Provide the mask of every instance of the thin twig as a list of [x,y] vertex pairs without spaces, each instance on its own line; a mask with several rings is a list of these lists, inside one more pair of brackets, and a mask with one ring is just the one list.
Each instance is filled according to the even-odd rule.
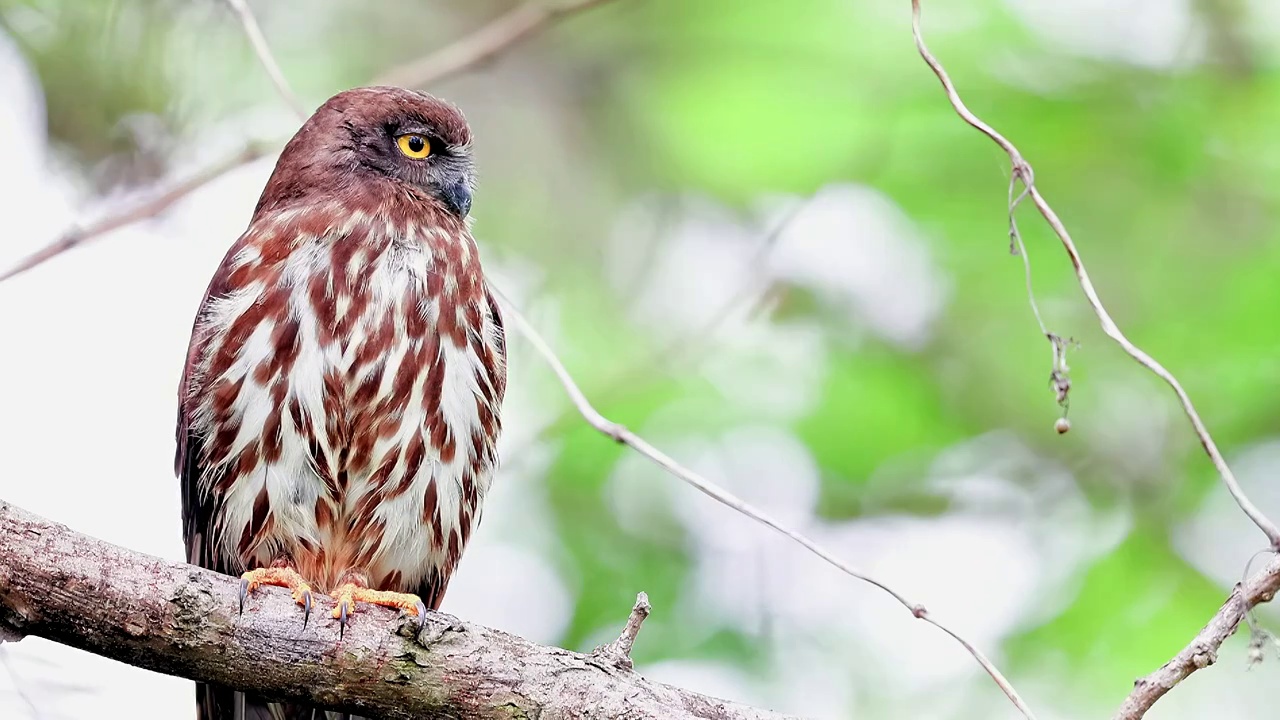
[[274,57],[255,17],[245,0],[226,0],[227,4],[237,16],[254,51],[281,97],[298,116],[305,120],[307,113],[292,90]]
[[720,503],[762,524],[794,541],[821,559],[850,576],[879,588],[909,610],[914,616],[935,626],[960,643],[975,659],[1028,720],[1034,720],[1035,716],[1006,678],[982,652],[955,632],[930,617],[924,606],[910,601],[884,583],[858,570],[803,534],[784,525],[769,515],[701,475],[685,467],[625,427],[606,418],[592,406],[550,346],[519,312],[511,301],[495,288],[495,292],[506,306],[505,319],[529,342],[552,370],[582,417],[596,430],[617,442],[628,446],[663,469]]
[[1064,410],[1056,425],[1059,433],[1066,433],[1070,427],[1067,417],[1071,384],[1066,356],[1067,350],[1073,341],[1050,331],[1044,321],[1035,296],[1032,280],[1032,268],[1027,249],[1016,222],[1016,211],[1029,194],[1030,185],[1022,181],[1022,189],[1015,196],[1015,191],[1020,183],[1021,175],[1015,172],[1010,178],[1008,193],[1008,221],[1010,241],[1010,252],[1020,257],[1024,267],[1024,279],[1028,302],[1041,333],[1049,342],[1052,352],[1050,383],[1055,392],[1057,402]]
[[381,74],[374,84],[408,87],[419,87],[476,66],[496,56],[509,47],[555,21],[604,3],[609,0],[580,0],[558,7],[535,1],[527,2],[500,16],[464,40],[449,46],[438,52],[393,68]]
[[[101,219],[88,226],[70,229],[51,243],[0,274],[0,282],[16,276],[102,235],[125,226],[159,215],[183,197],[229,172],[266,155],[270,148],[253,143],[233,155],[185,180],[176,181],[147,201]],[[523,12],[531,17],[539,12],[546,15],[535,24],[512,34],[511,29],[513,11],[498,18],[470,34],[410,65],[415,69],[411,85],[421,87],[464,72],[472,66],[508,50],[537,30],[544,28],[550,21],[602,3],[607,0],[592,0],[556,9],[548,9],[535,3]],[[384,77],[378,80],[384,84],[396,78]]]
[[53,242],[23,259],[0,275],[0,282],[11,278],[100,236],[121,228],[159,215],[191,193],[231,171],[266,155],[275,146],[252,142],[238,153],[171,186],[167,189],[120,212],[108,215],[87,225],[71,228]]
[[1070,259],[1085,297],[1097,316],[1103,331],[1137,362],[1162,379],[1173,389],[1204,448],[1233,498],[1247,516],[1263,531],[1272,547],[1280,549],[1280,529],[1249,500],[1219,450],[1186,392],[1175,376],[1152,357],[1132,343],[1120,330],[1100,300],[1079,253],[1067,230],[1055,212],[1036,187],[1032,169],[1015,145],[971,112],[963,102],[950,78],[941,64],[928,50],[920,30],[920,0],[912,0],[912,26],[915,43],[921,56],[940,81],[951,104],[964,121],[991,139],[1009,156],[1013,173],[1026,187],[1026,191],[1040,213],[1060,240]]
[[1247,581],[1237,584],[1228,598],[1211,620],[1187,646],[1157,671],[1136,681],[1133,690],[1114,717],[1114,720],[1139,720],[1164,695],[1194,672],[1213,664],[1217,659],[1217,654],[1224,641],[1235,633],[1241,623],[1256,605],[1270,601],[1280,589],[1280,556],[1270,562],[1267,567]]

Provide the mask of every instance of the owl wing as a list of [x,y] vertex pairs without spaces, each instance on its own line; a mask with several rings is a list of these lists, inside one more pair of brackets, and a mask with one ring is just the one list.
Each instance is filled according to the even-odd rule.
[[[479,342],[483,346],[486,359],[485,366],[490,368],[489,377],[480,379],[488,394],[488,399],[495,409],[493,417],[497,423],[496,408],[501,405],[506,387],[506,370],[507,354],[505,328],[499,305],[491,291],[486,286],[484,299],[488,333],[481,332]],[[431,609],[438,610],[456,565],[457,556],[453,556],[444,566],[430,571],[413,592]],[[488,462],[490,473],[497,465],[496,447],[491,447]],[[461,538],[465,545],[469,530]],[[476,516],[474,524],[478,526],[480,518]],[[462,552],[459,546],[458,555]]]
[[[175,470],[181,490],[182,525],[188,563],[224,574],[235,575],[243,571],[216,549],[213,532],[217,506],[213,496],[201,489],[200,480],[204,470],[203,440],[191,430],[191,416],[194,409],[192,398],[198,381],[194,374],[207,341],[202,322],[211,302],[230,291],[226,272],[220,268],[213,278],[200,305],[194,322],[185,365],[178,391]],[[197,720],[231,720],[236,717],[237,693],[231,689],[196,682]],[[271,716],[240,713],[246,719]]]
[[[230,291],[225,259],[207,289],[194,321],[183,373],[178,390],[175,472],[180,482],[184,539],[189,563],[224,574],[235,574],[242,572],[242,568],[232,566],[231,560],[216,551],[213,533],[213,527],[216,508],[215,500],[199,486],[204,469],[203,440],[191,430],[191,418],[194,411],[197,378],[195,373],[208,338],[202,322],[212,301],[226,295]],[[238,241],[228,253],[228,257],[239,249]]]

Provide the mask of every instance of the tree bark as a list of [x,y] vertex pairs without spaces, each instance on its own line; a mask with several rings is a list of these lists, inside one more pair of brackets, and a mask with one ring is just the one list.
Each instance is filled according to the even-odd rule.
[[467,623],[443,613],[429,612],[419,634],[414,620],[384,608],[362,606],[340,639],[331,599],[317,595],[310,623],[304,629],[301,610],[283,588],[256,589],[239,614],[239,579],[131,551],[79,533],[0,501],[0,640],[35,635],[149,670],[249,691],[272,699],[291,700],[387,720],[418,718],[578,718],[776,720],[785,716],[655,683],[626,668],[626,659],[607,651],[587,655],[535,644],[502,632]]
[[[1280,557],[1276,557],[1260,572],[1236,585],[1228,599],[1194,639],[1188,645],[1161,668],[1135,682],[1133,690],[1114,717],[1114,720],[1140,720],[1158,700],[1193,673],[1215,663],[1219,649],[1228,638],[1235,633],[1250,611],[1257,605],[1271,601],[1280,590]],[[1268,644],[1273,636],[1263,630],[1263,634],[1250,641]]]

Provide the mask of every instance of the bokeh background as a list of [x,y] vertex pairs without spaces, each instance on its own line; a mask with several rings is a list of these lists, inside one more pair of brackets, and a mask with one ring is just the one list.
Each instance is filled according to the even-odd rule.
[[[558,24],[484,66],[426,89],[460,103],[474,126],[481,179],[474,225],[490,275],[548,337],[601,411],[910,596],[988,651],[1043,718],[1108,717],[1138,677],[1169,659],[1213,613],[1265,538],[1233,507],[1169,391],[1103,338],[1058,244],[1029,213],[1023,219],[1040,304],[1050,329],[1073,338],[1070,434],[1055,435],[1049,347],[1036,328],[1006,233],[1007,160],[954,115],[911,43],[909,0],[614,0]],[[1269,0],[925,0],[925,33],[973,108],[1019,143],[1082,250],[1104,300],[1127,333],[1179,374],[1254,501],[1280,516],[1280,130],[1280,6]],[[888,599],[686,486],[582,424],[530,346],[514,337],[501,474],[443,609],[545,643],[586,651],[616,635],[638,590],[656,607],[634,650],[641,673],[712,694],[819,718],[1014,718],[1016,713],[968,655]],[[183,556],[172,456],[175,392],[192,318],[209,276],[246,221],[274,160],[268,157],[228,174],[166,211],[0,285],[0,497],[112,542],[176,560]],[[0,0],[0,265],[7,266],[66,230],[235,153],[248,140],[281,141],[296,128],[224,4],[215,0]],[[253,0],[278,60],[307,107],[448,43],[513,6],[496,0]],[[0,648],[0,716],[6,718],[193,717],[191,684],[30,639]],[[1280,656],[1246,672],[1246,639],[1235,637],[1219,658],[1157,705],[1150,718],[1275,717]]]

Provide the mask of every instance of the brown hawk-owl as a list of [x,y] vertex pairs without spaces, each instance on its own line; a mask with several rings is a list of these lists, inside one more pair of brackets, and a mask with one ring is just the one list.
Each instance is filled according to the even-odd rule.
[[[439,606],[452,573],[477,523],[495,467],[506,368],[504,329],[497,305],[487,288],[468,220],[474,179],[469,126],[455,106],[426,95],[388,86],[342,91],[317,110],[284,148],[244,234],[233,244],[215,273],[196,317],[179,394],[176,471],[181,481],[184,534],[190,563],[242,577],[242,595],[265,583],[289,587],[308,618],[314,591],[334,595],[338,635],[360,602],[399,607],[414,616]],[[214,686],[197,686],[200,719],[313,717],[310,709],[269,703]]]

